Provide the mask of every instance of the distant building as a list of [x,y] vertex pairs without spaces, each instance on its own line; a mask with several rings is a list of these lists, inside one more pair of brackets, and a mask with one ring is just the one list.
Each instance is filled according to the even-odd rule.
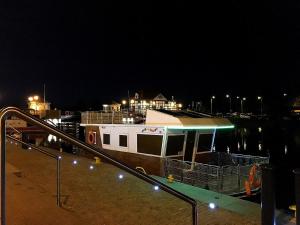
[[112,102],[111,104],[105,104],[101,105],[103,106],[103,111],[106,112],[120,112],[121,110],[121,104],[116,102]]
[[296,97],[293,103],[292,104],[292,112],[299,114],[300,112],[300,97]]
[[129,106],[129,110],[136,113],[145,114],[147,109],[158,109],[175,110],[179,110],[182,108],[182,104],[179,104],[175,102],[173,95],[171,100],[169,100],[162,94],[161,93],[152,99],[140,98],[140,95],[136,92],[134,98],[130,99]]
[[31,114],[37,116],[40,118],[49,119],[56,118],[60,118],[60,110],[51,110],[50,108],[50,104],[52,103],[41,101],[41,100],[39,96],[35,95],[36,96],[32,96],[28,97],[28,102],[27,102],[30,115]]

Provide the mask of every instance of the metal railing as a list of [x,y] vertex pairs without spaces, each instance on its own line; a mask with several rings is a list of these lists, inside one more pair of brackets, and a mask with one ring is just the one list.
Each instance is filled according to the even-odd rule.
[[61,156],[56,155],[44,150],[33,145],[22,141],[9,135],[6,135],[7,138],[21,144],[31,148],[32,149],[37,151],[43,154],[56,160],[56,168],[57,166],[56,175],[56,182],[57,188],[56,186],[57,198],[57,206],[61,206],[60,196],[61,196],[60,192],[61,182],[60,168]]
[[177,191],[173,189],[151,177],[145,174],[127,166],[127,165],[115,159],[106,153],[102,151],[67,134],[43,121],[32,116],[15,107],[7,107],[0,110],[0,117],[1,121],[0,125],[1,131],[0,139],[1,147],[1,225],[6,225],[6,176],[5,172],[6,154],[6,127],[5,122],[8,117],[13,115],[18,117],[24,120],[33,125],[39,126],[48,132],[54,135],[63,140],[67,141],[76,146],[84,149],[89,152],[101,157],[109,162],[115,166],[126,171],[134,176],[139,178],[153,185],[158,185],[160,189],[188,203],[192,206],[192,211],[193,225],[198,225],[198,217],[197,202],[193,199],[188,196]]
[[124,114],[121,112],[117,112],[113,111],[109,112],[88,111],[86,112],[82,112],[81,115],[81,123],[86,124],[119,124],[123,123],[122,119]]
[[[237,195],[245,192],[245,183],[248,179],[251,168],[255,165],[261,165],[269,162],[269,158],[264,157],[245,155],[221,153],[212,153],[211,162],[207,164],[203,163],[195,163],[193,168],[191,171],[191,162],[166,158],[164,164],[166,176],[172,174],[175,180],[195,186],[222,193],[232,195]],[[256,176],[259,181],[261,178],[261,168],[258,166],[256,172]],[[250,191],[256,191],[258,187],[252,187]]]

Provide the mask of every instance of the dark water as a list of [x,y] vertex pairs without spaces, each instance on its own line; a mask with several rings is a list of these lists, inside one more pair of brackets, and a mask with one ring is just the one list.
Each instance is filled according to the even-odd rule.
[[295,203],[294,176],[293,169],[300,168],[300,121],[295,119],[285,120],[245,120],[231,120],[235,125],[235,129],[230,131],[226,130],[219,131],[216,137],[215,146],[215,151],[229,151],[235,153],[270,157],[270,163],[275,167],[275,188],[277,208],[288,208],[288,206]]

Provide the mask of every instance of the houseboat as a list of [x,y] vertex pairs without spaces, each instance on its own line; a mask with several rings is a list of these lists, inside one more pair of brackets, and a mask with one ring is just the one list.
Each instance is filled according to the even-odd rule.
[[121,112],[82,112],[81,124],[85,129],[85,138],[86,142],[99,148],[117,159],[126,163],[134,168],[142,168],[148,174],[164,177],[172,176],[178,181],[224,193],[233,194],[245,192],[244,182],[248,177],[248,173],[254,163],[260,163],[265,160],[258,157],[236,155],[234,154],[218,153],[214,151],[214,144],[216,133],[221,129],[233,129],[234,125],[226,118],[216,118],[209,115],[181,110],[177,111],[159,110],[152,110],[148,109],[146,113],[146,118],[143,124],[127,123],[132,120]]

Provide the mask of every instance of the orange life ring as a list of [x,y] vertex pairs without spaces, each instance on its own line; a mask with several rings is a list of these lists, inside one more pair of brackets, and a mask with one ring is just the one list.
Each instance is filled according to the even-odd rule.
[[248,180],[245,181],[245,185],[244,183],[246,193],[248,196],[251,195],[251,189],[252,187],[256,188],[260,186],[261,182],[259,178],[258,180],[256,176],[257,165],[255,163],[251,168],[249,172],[249,175]]
[[94,144],[95,142],[95,137],[94,133],[90,131],[88,134],[88,136],[87,140],[89,144]]

